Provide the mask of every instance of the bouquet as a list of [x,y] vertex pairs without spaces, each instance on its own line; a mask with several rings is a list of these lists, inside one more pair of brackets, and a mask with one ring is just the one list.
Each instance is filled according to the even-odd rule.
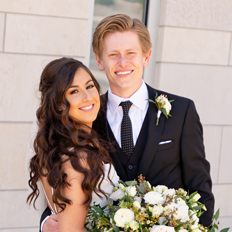
[[[127,232],[131,231],[146,232],[148,231],[153,232],[186,232],[190,231],[195,232],[210,231],[210,229],[199,224],[199,217],[206,209],[204,205],[198,201],[200,196],[196,191],[190,195],[183,189],[170,189],[163,185],[159,185],[153,188],[140,174],[139,178],[139,182],[133,181],[127,182],[119,181],[118,187],[114,188],[113,192],[110,196],[111,199],[118,202],[115,206],[109,201],[107,206],[103,207],[99,205],[90,206],[89,212],[87,218],[86,227],[88,231],[105,232],[112,231],[119,232],[123,231]],[[214,231],[214,228],[218,229],[217,223],[214,223],[211,230]],[[219,215],[219,211],[214,215],[214,219],[217,220]],[[222,231],[225,232],[229,230],[229,228]]]

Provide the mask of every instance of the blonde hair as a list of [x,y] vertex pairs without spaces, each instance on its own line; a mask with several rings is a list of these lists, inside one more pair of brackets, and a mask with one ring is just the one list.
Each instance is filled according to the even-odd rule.
[[98,25],[95,30],[93,35],[93,39],[92,43],[93,51],[100,59],[103,51],[103,41],[106,35],[110,34],[111,33],[129,31],[135,32],[138,36],[143,54],[147,54],[151,48],[152,44],[151,45],[150,35],[146,27],[140,20],[136,19],[132,19],[127,15],[122,14],[118,14],[110,16],[109,16],[103,19]]

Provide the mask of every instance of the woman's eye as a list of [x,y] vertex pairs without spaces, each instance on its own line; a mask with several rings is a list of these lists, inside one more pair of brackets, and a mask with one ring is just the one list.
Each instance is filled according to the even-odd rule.
[[69,93],[72,94],[78,93],[78,90],[74,89],[76,90],[73,90]]
[[94,87],[94,85],[92,84],[90,85],[89,86],[88,84],[87,89],[90,89]]

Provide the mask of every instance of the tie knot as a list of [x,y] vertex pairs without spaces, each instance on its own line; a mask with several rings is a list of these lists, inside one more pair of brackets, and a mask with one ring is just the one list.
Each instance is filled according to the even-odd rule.
[[128,114],[130,108],[133,103],[128,100],[129,101],[122,102],[121,101],[120,106],[122,106],[123,110],[123,114],[126,115]]

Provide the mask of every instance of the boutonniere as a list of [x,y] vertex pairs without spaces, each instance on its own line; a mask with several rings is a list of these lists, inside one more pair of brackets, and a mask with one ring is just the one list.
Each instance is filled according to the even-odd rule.
[[148,99],[148,101],[154,103],[158,109],[157,116],[156,125],[158,125],[160,116],[162,112],[166,117],[166,118],[171,117],[171,116],[170,112],[172,107],[170,103],[174,101],[175,100],[168,100],[167,95],[166,96],[162,94],[159,97],[157,93],[156,92],[155,100],[156,101],[154,101],[150,99]]

